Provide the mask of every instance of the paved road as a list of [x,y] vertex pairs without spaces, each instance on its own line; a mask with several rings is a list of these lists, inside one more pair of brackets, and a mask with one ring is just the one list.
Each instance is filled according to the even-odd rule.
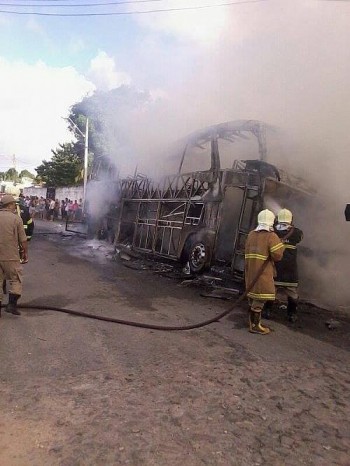
[[[350,465],[350,368],[348,322],[344,321],[341,329],[330,332],[321,325],[316,332],[310,324],[318,315],[308,310],[301,327],[289,328],[280,317],[274,324],[275,332],[265,337],[249,334],[245,328],[246,310],[238,309],[226,319],[202,330],[174,333],[137,329],[50,312],[27,310],[20,318],[3,313],[0,326],[0,466],[160,465]],[[181,286],[177,281],[143,270],[132,270],[109,260],[106,247],[96,248],[98,243],[52,235],[45,237],[37,235],[31,245],[30,263],[25,267],[25,290],[22,302],[60,306],[123,318],[164,324],[202,320],[222,311],[229,303],[200,297],[200,290]]]

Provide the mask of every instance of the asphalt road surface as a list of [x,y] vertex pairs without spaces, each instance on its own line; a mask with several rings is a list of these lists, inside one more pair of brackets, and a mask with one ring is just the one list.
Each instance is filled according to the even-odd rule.
[[[275,331],[267,336],[249,334],[246,327],[246,308],[237,309],[226,319],[202,329],[183,332],[168,332],[139,329],[46,311],[24,310],[19,318],[3,312],[0,325],[0,466],[36,466],[59,465],[65,466],[148,465],[166,466],[223,465],[310,465],[315,466],[350,465],[350,394],[349,318],[336,316],[340,327],[330,332],[323,323],[332,315],[305,305],[299,324],[289,327],[281,310],[271,323]],[[30,245],[30,261],[25,267],[23,303],[58,306],[121,318],[165,325],[198,322],[221,312],[233,303],[201,296],[200,288],[181,286],[181,281],[147,270],[133,270],[124,266],[121,260],[113,261],[106,244],[56,235],[36,235]],[[61,227],[37,222],[37,231],[58,231]]]

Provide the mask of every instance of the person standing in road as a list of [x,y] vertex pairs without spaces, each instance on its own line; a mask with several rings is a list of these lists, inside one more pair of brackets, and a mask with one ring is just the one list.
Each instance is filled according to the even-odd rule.
[[53,199],[51,199],[49,205],[49,219],[50,221],[54,221],[55,202],[55,200]]
[[44,198],[42,196],[39,201],[39,218],[42,220],[44,220],[45,216],[45,207],[46,203]]
[[249,332],[265,335],[269,333],[270,329],[261,324],[261,313],[266,302],[275,300],[275,290],[274,277],[276,274],[275,262],[282,260],[284,250],[284,246],[273,229],[275,219],[275,215],[270,210],[266,209],[258,213],[258,226],[252,231],[248,235],[245,246],[245,281],[250,308],[249,313]]
[[44,212],[45,218],[46,220],[50,220],[50,204],[51,200],[47,198],[46,200],[45,198],[45,214]]
[[72,217],[73,221],[78,220],[77,215],[79,207],[77,200],[76,199],[72,205]]
[[[27,239],[21,218],[17,215],[15,199],[10,195],[6,195],[1,199],[0,216],[0,284],[5,280],[9,280],[9,301],[4,311],[20,316],[20,312],[17,308],[17,302],[22,293],[22,268],[19,250],[22,249],[22,263],[28,262],[28,254]],[[3,290],[1,286],[0,293],[0,304],[3,298]]]
[[66,212],[65,209],[66,205],[65,200],[61,200],[61,208],[60,206],[61,212],[61,216],[62,220],[65,220],[66,216]]
[[55,200],[54,209],[53,218],[54,220],[58,220],[60,208],[60,204],[58,199]]
[[297,308],[299,296],[298,291],[298,278],[297,255],[297,244],[301,242],[303,238],[303,231],[292,225],[293,219],[293,215],[291,211],[287,209],[281,209],[278,213],[277,217],[278,221],[275,226],[275,232],[283,243],[285,247],[285,251],[282,260],[276,264],[277,275],[275,279],[275,285],[278,290],[282,290],[287,297],[288,301],[287,308],[287,315],[288,319],[291,323],[295,323],[297,320]]

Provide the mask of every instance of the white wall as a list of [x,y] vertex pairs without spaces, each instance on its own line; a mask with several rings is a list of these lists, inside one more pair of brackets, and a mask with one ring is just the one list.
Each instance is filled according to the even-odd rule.
[[62,200],[66,198],[67,198],[73,201],[76,200],[78,201],[83,198],[83,189],[82,185],[77,187],[68,187],[56,188],[56,194],[55,198],[61,201]]
[[42,197],[46,198],[47,193],[47,189],[42,187],[36,187],[30,186],[32,187],[25,187],[23,190],[23,195],[26,196],[33,196]]
[[[67,198],[73,201],[76,200],[78,201],[83,198],[83,186],[78,186],[76,187],[62,187],[56,188],[55,198],[61,201],[66,198]],[[33,196],[42,197],[46,198],[47,194],[47,188],[37,187],[25,187],[23,191],[24,196]]]

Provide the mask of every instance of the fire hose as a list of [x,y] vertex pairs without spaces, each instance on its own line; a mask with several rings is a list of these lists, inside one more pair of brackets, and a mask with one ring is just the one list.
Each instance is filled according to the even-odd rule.
[[18,305],[18,308],[23,309],[31,309],[49,311],[54,311],[76,316],[88,318],[103,321],[115,323],[122,325],[155,330],[168,331],[179,331],[190,330],[204,327],[220,320],[231,313],[247,296],[258,280],[264,271],[271,259],[267,259],[263,264],[256,276],[246,290],[235,302],[230,308],[215,316],[214,317],[201,322],[187,325],[175,326],[167,326],[154,324],[150,324],[126,320],[83,312],[59,307],[25,304]]

